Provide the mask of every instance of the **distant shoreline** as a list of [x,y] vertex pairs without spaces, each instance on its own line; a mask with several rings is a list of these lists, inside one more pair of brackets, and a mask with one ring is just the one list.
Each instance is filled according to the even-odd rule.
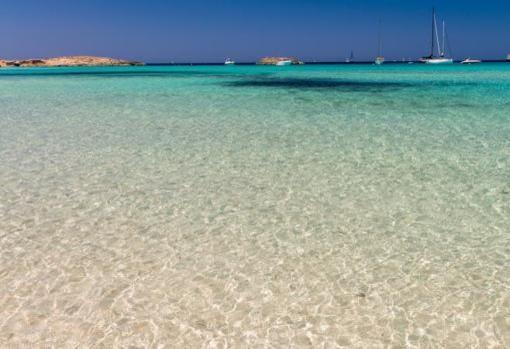
[[[11,60],[4,60],[0,59],[0,69],[5,68],[29,68],[74,67],[105,67],[140,66],[224,66],[223,62],[203,62],[199,63],[193,62],[166,63],[162,62],[148,63],[101,57],[83,56],[77,57],[61,57],[45,59]],[[373,61],[359,61],[353,62],[331,61],[304,61],[304,65],[374,65]],[[411,63],[421,64],[417,61],[386,61],[384,65],[407,65]],[[256,62],[236,62],[236,66],[272,66],[270,65],[261,65]],[[483,60],[483,63],[509,63],[508,60]],[[462,61],[458,60],[453,63],[459,63]],[[85,61],[79,58],[87,59]]]
[[[181,62],[179,63],[146,63],[145,66],[212,66],[223,66],[225,63],[217,62],[213,62],[191,63]],[[304,61],[304,65],[372,65],[375,63],[372,61],[358,61],[349,63],[340,61],[324,61],[310,62]],[[386,61],[384,65],[399,65],[412,63],[421,64],[416,60],[411,61]],[[483,63],[508,63],[508,61],[504,60],[483,60]],[[246,66],[253,65],[261,65],[253,62],[236,62],[236,65],[241,65]],[[461,59],[453,62],[457,63],[461,63]],[[269,66],[267,65],[262,65],[260,66]]]

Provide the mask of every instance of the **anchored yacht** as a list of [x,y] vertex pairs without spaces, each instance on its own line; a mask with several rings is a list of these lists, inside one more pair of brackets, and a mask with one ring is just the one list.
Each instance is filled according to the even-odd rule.
[[474,59],[468,58],[464,60],[460,63],[463,64],[475,64],[480,63],[483,61],[476,59]]
[[352,49],[349,57],[345,59],[345,63],[353,63],[354,61],[354,51],[353,53]]
[[378,41],[378,54],[374,62],[377,65],[381,65],[385,62],[385,58],[382,55],[382,36],[381,25],[381,21],[379,21]]
[[[453,63],[453,59],[446,57],[446,41],[447,43],[446,25],[443,20],[442,43],[440,42],[438,30],[437,25],[437,21],[435,9],[433,9],[432,22],[432,37],[431,52],[430,56],[420,58],[420,62],[428,64],[449,64]],[[437,55],[435,55],[435,50],[437,47]]]

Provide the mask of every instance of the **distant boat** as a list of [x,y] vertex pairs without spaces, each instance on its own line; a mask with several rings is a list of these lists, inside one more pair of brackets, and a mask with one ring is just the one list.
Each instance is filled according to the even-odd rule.
[[292,64],[292,60],[281,60],[276,63],[277,66],[287,66]]
[[[432,22],[432,37],[431,52],[430,56],[421,58],[420,62],[428,64],[449,64],[453,63],[453,59],[446,57],[446,49],[445,45],[447,36],[446,35],[446,25],[443,20],[443,36],[442,45],[441,45],[438,32],[437,25],[437,21],[435,9],[433,9]],[[435,57],[435,47],[437,43],[437,51],[438,55]]]
[[257,61],[257,64],[264,65],[275,65],[279,66],[296,65],[301,65],[306,63],[303,62],[298,60],[298,59],[291,57],[263,57]]
[[508,54],[506,58],[507,61],[510,61],[510,54]]
[[460,63],[463,64],[475,64],[480,63],[483,61],[476,59],[474,59],[468,58],[464,60]]
[[226,65],[235,65],[235,61],[234,61],[229,58],[228,57],[224,63]]
[[381,65],[384,63],[385,59],[382,55],[382,34],[381,21],[379,21],[378,40],[378,54],[374,62],[377,65]]
[[351,51],[350,56],[349,58],[346,58],[345,63],[352,63],[354,60],[354,55],[353,51]]
[[428,64],[451,64],[453,63],[453,59],[447,58],[425,58],[427,59],[423,59],[422,62]]

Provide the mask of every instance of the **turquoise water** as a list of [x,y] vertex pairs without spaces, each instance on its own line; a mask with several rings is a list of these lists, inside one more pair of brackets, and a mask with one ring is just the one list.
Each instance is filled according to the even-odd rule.
[[173,66],[169,67],[0,69],[0,328],[0,342],[15,347],[124,347],[239,348],[296,347],[333,348],[510,347],[510,64],[432,67],[416,65],[308,65],[296,67],[224,66]]

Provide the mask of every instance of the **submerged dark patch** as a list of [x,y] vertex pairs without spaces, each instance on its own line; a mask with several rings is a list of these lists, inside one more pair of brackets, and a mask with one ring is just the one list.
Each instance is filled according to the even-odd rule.
[[261,87],[278,88],[301,89],[343,89],[351,91],[367,91],[385,90],[389,88],[401,88],[413,86],[412,84],[406,83],[388,82],[366,81],[339,80],[337,79],[304,79],[296,78],[274,79],[248,79],[226,83],[226,85],[232,87]]

